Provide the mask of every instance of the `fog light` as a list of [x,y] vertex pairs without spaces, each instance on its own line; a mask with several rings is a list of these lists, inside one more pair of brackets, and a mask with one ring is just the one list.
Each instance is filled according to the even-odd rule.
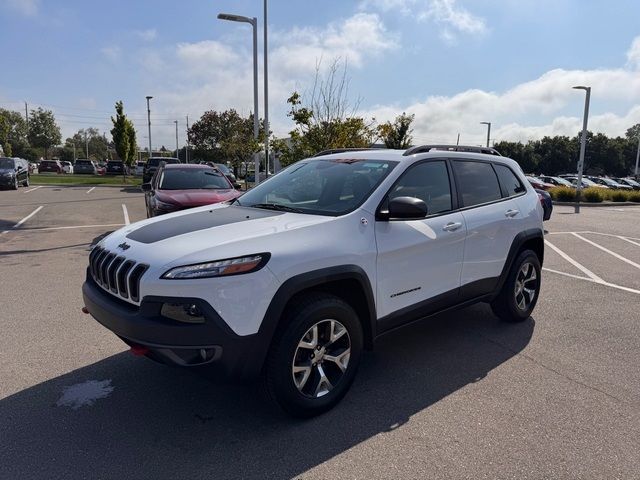
[[168,318],[181,322],[188,323],[204,323],[205,319],[202,311],[196,304],[184,303],[164,303],[161,310],[161,315]]

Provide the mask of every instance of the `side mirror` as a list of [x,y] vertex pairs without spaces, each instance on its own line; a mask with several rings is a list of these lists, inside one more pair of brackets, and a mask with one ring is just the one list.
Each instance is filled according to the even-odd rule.
[[239,190],[243,189],[242,188],[242,185],[239,183],[237,182],[233,184],[234,189]]
[[141,186],[142,191],[146,192],[150,192],[152,189],[151,183],[143,183]]
[[397,197],[389,201],[388,211],[389,209],[389,218],[398,219],[418,219],[426,217],[428,211],[426,203],[421,199],[413,197]]

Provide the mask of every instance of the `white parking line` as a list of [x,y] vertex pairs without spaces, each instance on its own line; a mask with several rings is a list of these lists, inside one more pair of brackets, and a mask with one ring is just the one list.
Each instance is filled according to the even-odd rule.
[[628,238],[623,237],[621,236],[616,237],[622,240],[637,246],[640,246],[640,243],[634,241]]
[[576,232],[557,232],[559,233],[574,234],[572,233],[584,234],[586,233],[612,237],[625,239],[628,240],[633,240],[640,241],[640,238],[631,237],[627,236],[623,236],[612,234],[598,232],[590,231],[578,231]]
[[584,237],[577,233],[572,233],[572,235],[584,241],[605,252],[615,257],[636,268],[640,269],[640,264],[634,262],[596,243]]
[[551,248],[563,258],[580,270],[587,275],[590,279],[595,281],[603,284],[604,280],[576,261],[570,257],[565,253],[557,247],[549,242],[550,241],[545,240],[545,244]]
[[593,279],[585,277],[580,277],[580,276],[567,273],[543,267],[542,270],[550,272],[577,279],[583,280],[617,289],[631,293],[640,294],[640,290],[630,288],[614,284],[604,281],[600,281]]
[[129,225],[130,223],[130,221],[126,205],[124,204],[122,204],[122,208],[124,217],[125,225]]
[[24,193],[29,193],[38,189],[42,188],[43,186],[41,185],[39,186],[37,186],[29,190],[25,190]]
[[9,231],[17,229],[28,220],[40,211],[43,207],[44,206],[38,206],[34,211],[14,225],[11,229],[0,232],[0,235],[8,233]]
[[88,194],[92,192],[96,187],[93,187],[89,189],[86,193]]
[[103,224],[99,225],[82,225],[72,226],[50,227],[36,228],[22,229],[22,231],[31,231],[29,232],[37,231],[60,230],[72,229],[89,228],[115,227],[120,227],[125,225],[123,224]]

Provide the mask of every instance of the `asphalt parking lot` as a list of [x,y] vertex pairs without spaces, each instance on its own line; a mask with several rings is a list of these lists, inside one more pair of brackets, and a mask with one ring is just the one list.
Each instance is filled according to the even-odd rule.
[[81,286],[90,246],[101,235],[144,217],[144,201],[140,191],[109,187],[33,187],[0,193],[0,465],[0,478],[142,478],[472,478],[640,478],[640,207],[584,208],[578,217],[570,207],[557,207],[549,223],[542,293],[533,317],[518,325],[502,325],[484,304],[439,316],[384,337],[366,357],[351,392],[335,410],[309,421],[294,421],[268,408],[251,386],[218,385],[184,371],[164,367],[129,354],[121,342],[82,312]]

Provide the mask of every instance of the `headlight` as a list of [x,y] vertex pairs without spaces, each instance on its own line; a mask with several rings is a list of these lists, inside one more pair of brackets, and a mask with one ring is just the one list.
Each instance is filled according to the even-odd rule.
[[179,206],[170,203],[166,203],[158,200],[156,198],[156,208],[162,210],[166,211],[170,211],[175,210],[179,208]]
[[4,177],[10,178],[14,175],[13,174],[12,172],[6,172],[2,173],[3,178]]
[[166,279],[187,279],[208,278],[235,275],[253,272],[261,269],[268,261],[270,257],[270,253],[263,253],[253,255],[222,260],[196,264],[177,267],[171,269],[163,274],[161,278]]

